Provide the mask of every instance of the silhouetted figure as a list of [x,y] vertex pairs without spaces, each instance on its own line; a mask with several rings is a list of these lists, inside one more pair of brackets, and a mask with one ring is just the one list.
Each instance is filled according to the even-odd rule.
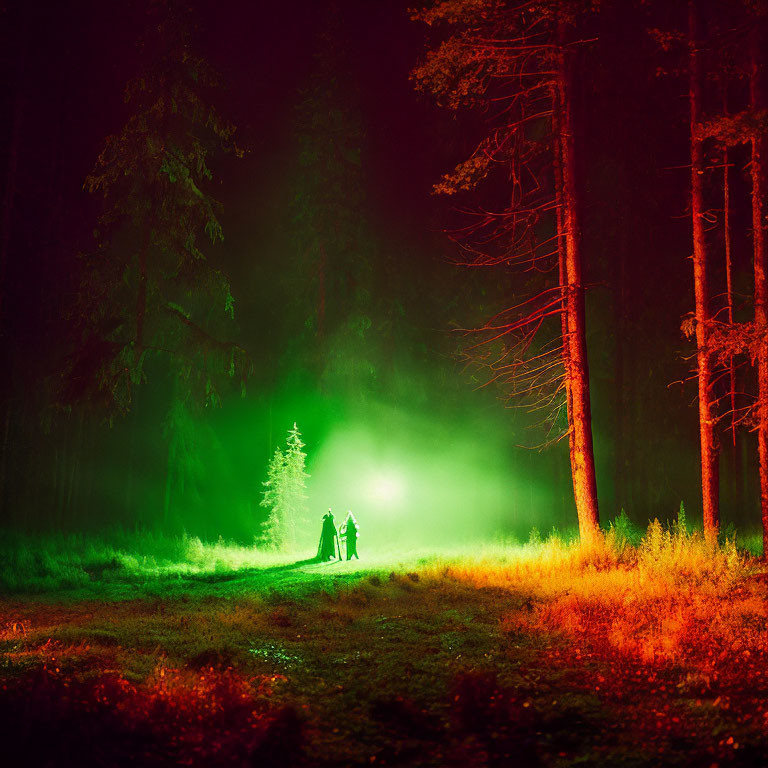
[[345,539],[346,559],[350,560],[353,556],[359,560],[359,556],[357,552],[357,541],[359,533],[359,527],[356,520],[349,510],[348,515],[344,523],[339,530],[339,534],[341,538]]
[[[318,550],[318,556],[320,560],[324,562],[332,559],[337,556],[336,553],[339,546],[338,536],[333,515],[330,508],[323,518],[323,525]],[[339,560],[340,558],[340,548],[339,550]]]

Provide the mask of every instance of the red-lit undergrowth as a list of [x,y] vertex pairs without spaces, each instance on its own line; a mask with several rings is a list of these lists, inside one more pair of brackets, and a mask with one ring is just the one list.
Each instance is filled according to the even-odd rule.
[[252,763],[265,766],[285,764],[286,753],[294,761],[300,761],[302,725],[292,708],[271,709],[268,702],[277,677],[245,677],[232,670],[198,672],[160,667],[143,683],[133,683],[117,671],[108,670],[79,679],[64,675],[58,667],[46,665],[3,685],[0,695],[0,732],[6,756],[13,755],[27,764],[130,765],[172,764],[210,766]]
[[768,651],[767,616],[763,586],[753,577],[757,568],[740,555],[731,542],[721,547],[710,544],[700,535],[664,531],[654,522],[638,548],[618,552],[610,539],[603,545],[606,549],[617,553],[615,563],[588,564],[563,584],[555,584],[538,591],[544,601],[536,609],[536,621],[540,627],[587,640],[593,648],[604,653],[615,652],[646,662],[693,662],[704,664],[723,651],[762,653]]
[[680,661],[693,656],[702,660],[725,650],[747,655],[768,652],[768,607],[758,565],[740,553],[730,540],[721,546],[706,541],[702,534],[663,529],[657,521],[653,522],[638,547],[628,545],[611,532],[588,548],[551,539],[541,545],[527,547],[501,562],[477,560],[433,569],[433,575],[470,582],[479,587],[502,587],[515,594],[526,596],[524,608],[511,610],[501,618],[502,628],[510,632],[546,632],[587,640],[594,648],[604,652],[617,652],[648,663],[655,660]]
[[433,577],[468,582],[480,588],[503,588],[509,596],[509,607],[500,614],[499,627],[512,644],[539,637],[539,665],[560,676],[559,687],[589,695],[617,717],[615,736],[602,744],[621,744],[624,728],[635,743],[651,745],[654,752],[701,752],[701,759],[749,761],[762,746],[761,735],[768,725],[768,592],[763,565],[739,552],[732,541],[717,545],[679,525],[666,531],[655,521],[637,547],[610,533],[588,549],[554,540],[528,547],[505,562],[479,561],[449,565],[432,573]]

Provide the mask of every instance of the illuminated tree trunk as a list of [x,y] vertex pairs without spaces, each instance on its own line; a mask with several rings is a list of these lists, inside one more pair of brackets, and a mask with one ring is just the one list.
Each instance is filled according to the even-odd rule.
[[[723,220],[724,228],[724,244],[726,267],[726,295],[728,324],[732,327],[734,322],[733,309],[732,262],[731,242],[730,201],[729,154],[727,146],[723,151],[723,170],[724,216]],[[731,353],[729,357],[729,393],[731,408],[731,433],[733,452],[733,456],[737,456],[736,445],[736,374],[734,357]]]
[[[561,110],[558,89],[553,87],[552,97],[553,101],[553,129],[554,149],[553,160],[556,202],[556,216],[558,259],[558,275],[561,299],[561,326],[563,367],[565,372],[571,371],[567,305],[566,252],[565,239],[562,159],[560,114]],[[573,407],[570,377],[565,375],[563,381],[565,394],[566,412],[569,427],[568,433],[570,466],[574,467],[574,433],[570,426],[570,420]]]
[[591,424],[591,412],[586,334],[580,214],[576,178],[576,164],[574,140],[574,121],[572,105],[573,52],[567,49],[565,42],[565,25],[560,21],[558,33],[560,47],[558,57],[557,88],[558,97],[554,106],[557,113],[556,124],[559,130],[559,140],[555,146],[560,153],[560,171],[562,175],[562,219],[558,221],[563,226],[565,265],[565,302],[567,321],[567,332],[564,339],[564,354],[566,389],[570,405],[568,417],[571,440],[571,468],[575,501],[581,539],[586,540],[592,538],[599,527],[599,515]]
[[[733,301],[733,278],[731,221],[729,151],[726,144],[723,149],[723,209],[724,245],[726,268],[726,293],[728,323],[732,328],[734,324]],[[729,379],[729,393],[731,416],[730,423],[731,439],[731,475],[732,503],[735,508],[740,508],[742,504],[740,447],[737,442],[736,408],[737,404],[736,391],[737,383],[735,358],[733,354],[728,357]],[[723,114],[728,115],[726,90],[723,91]]]
[[719,523],[719,481],[718,448],[715,427],[715,409],[712,394],[712,360],[708,345],[710,313],[709,308],[709,292],[707,272],[707,252],[703,218],[704,206],[704,180],[705,164],[703,140],[697,136],[697,127],[701,120],[701,67],[698,46],[698,17],[695,0],[689,0],[688,12],[689,30],[689,91],[691,146],[691,205],[693,248],[699,415],[703,510],[703,522],[705,534],[710,538],[716,536]]
[[[761,131],[753,136],[751,145],[752,211],[755,287],[755,325],[758,332],[759,346],[757,351],[758,393],[757,413],[758,417],[758,442],[761,510],[764,556],[768,551],[768,255],[767,247],[768,213],[766,203],[768,188],[766,181],[766,156],[768,148],[765,132]],[[750,98],[752,110],[757,111],[767,109],[762,72],[764,64],[765,17],[757,17],[755,21],[751,42]]]

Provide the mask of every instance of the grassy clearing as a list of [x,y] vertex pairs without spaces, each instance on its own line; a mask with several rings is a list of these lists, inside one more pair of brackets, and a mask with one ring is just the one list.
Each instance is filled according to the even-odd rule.
[[[192,540],[145,540],[144,550],[72,539],[21,556],[29,569],[16,580],[17,593],[0,600],[0,737],[8,755],[33,765],[70,760],[80,765],[394,765],[413,766],[756,765],[768,749],[768,591],[764,567],[730,539],[715,547],[680,524],[668,530],[654,523],[643,536],[619,522],[590,551],[557,537],[437,553],[382,554],[357,563],[324,564],[282,559],[223,543],[208,545]],[[105,560],[119,565],[94,571]],[[18,592],[26,583],[37,595]]]
[[221,540],[203,543],[198,537],[172,537],[146,532],[141,533],[114,531],[106,538],[90,537],[79,535],[58,535],[34,537],[11,533],[4,535],[0,547],[0,590],[7,593],[37,593],[70,590],[123,582],[137,583],[190,576],[232,573],[255,568],[262,569],[291,562],[296,559]]

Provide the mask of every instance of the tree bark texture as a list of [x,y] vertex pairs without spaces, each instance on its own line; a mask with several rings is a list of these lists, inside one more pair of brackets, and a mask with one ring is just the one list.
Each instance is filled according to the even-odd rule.
[[588,359],[587,355],[582,246],[574,135],[574,121],[572,100],[574,51],[566,46],[565,24],[560,21],[558,35],[560,46],[558,56],[557,85],[558,97],[555,107],[559,113],[557,119],[559,129],[560,167],[562,175],[562,188],[565,264],[566,310],[568,331],[564,341],[567,348],[565,377],[570,393],[571,410],[568,415],[572,439],[571,466],[575,501],[581,540],[590,540],[599,528],[599,516],[591,421]]
[[698,45],[698,14],[695,0],[689,0],[688,12],[689,34],[689,89],[691,148],[691,201],[697,358],[699,419],[701,460],[703,523],[705,534],[709,537],[716,536],[719,525],[719,454],[715,426],[716,418],[712,392],[713,365],[708,343],[710,317],[707,266],[708,259],[704,223],[704,184],[705,162],[703,142],[697,135],[696,129],[701,120],[701,66]]
[[563,380],[566,402],[566,412],[568,427],[569,454],[570,466],[574,467],[574,433],[571,428],[571,415],[573,407],[570,377],[567,374],[571,370],[569,342],[566,265],[562,159],[560,113],[561,109],[558,89],[553,87],[553,126],[554,148],[553,164],[556,200],[556,214],[558,265],[558,276],[560,288],[561,304],[561,326],[563,367],[566,374]]
[[[766,182],[766,156],[768,152],[768,141],[763,131],[752,138],[751,149],[752,215],[755,287],[754,303],[755,323],[760,339],[757,354],[758,392],[757,414],[758,418],[758,442],[761,514],[763,533],[763,553],[768,553],[768,250],[768,207],[765,202],[768,189]],[[750,48],[751,65],[750,78],[750,100],[752,109],[756,111],[766,109],[766,99],[763,77],[766,18],[759,16],[755,19]]]

